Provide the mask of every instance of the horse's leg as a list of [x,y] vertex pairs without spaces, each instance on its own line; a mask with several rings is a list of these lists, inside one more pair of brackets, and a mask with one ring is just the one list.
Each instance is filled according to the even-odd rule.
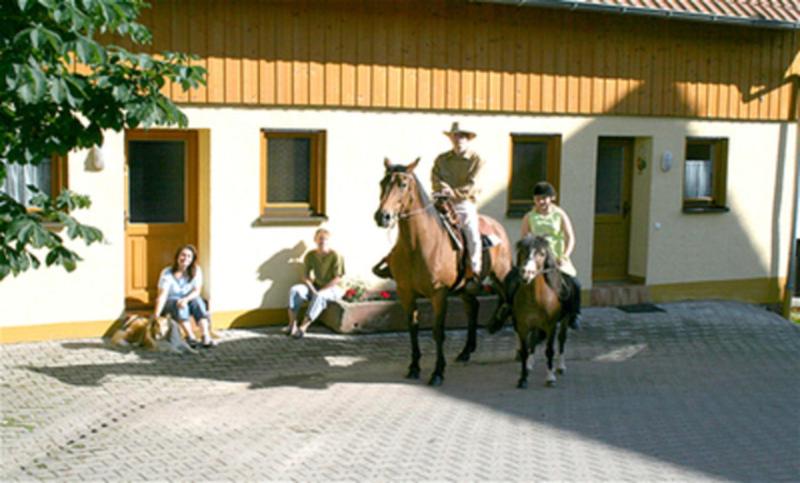
[[565,346],[567,335],[568,322],[566,319],[561,321],[559,325],[558,342],[558,353],[556,359],[556,370],[557,374],[565,374],[566,370],[565,357]]
[[530,355],[527,366],[529,371],[532,371],[535,363],[534,355],[536,346],[542,341],[546,339],[546,334],[544,331],[537,329],[529,331]]
[[434,320],[433,323],[433,332],[436,348],[436,364],[435,369],[429,380],[429,385],[434,386],[438,386],[442,384],[444,377],[444,372],[446,364],[443,348],[445,337],[444,325],[447,308],[447,289],[443,289],[435,292],[430,299],[433,311]]
[[418,314],[416,300],[412,299],[408,305],[403,304],[407,318],[407,322],[411,343],[411,363],[409,366],[406,378],[413,379],[419,379],[420,375],[420,367],[419,363],[421,356],[418,339],[419,325],[417,316]]
[[468,320],[468,331],[466,344],[461,353],[457,356],[456,360],[463,362],[469,361],[470,357],[470,354],[476,350],[476,341],[477,321],[479,309],[479,303],[476,297],[465,293],[462,297]]
[[[516,331],[518,336],[519,346],[519,357],[521,361],[521,374],[517,384],[517,388],[524,389],[528,387],[527,380],[529,372],[528,361],[529,357],[528,352],[529,349],[528,342],[530,332],[528,326],[523,323],[521,323],[516,326]],[[531,361],[533,360],[531,354]]]
[[546,385],[551,387],[555,385],[556,381],[555,373],[553,369],[554,347],[556,332],[554,326],[547,334],[546,356],[547,358],[547,366]]

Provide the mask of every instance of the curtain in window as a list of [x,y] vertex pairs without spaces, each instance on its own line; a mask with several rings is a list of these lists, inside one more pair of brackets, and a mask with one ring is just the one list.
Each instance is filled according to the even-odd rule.
[[685,167],[684,197],[689,199],[696,198],[710,198],[712,195],[711,185],[712,175],[712,164],[711,160],[687,160]]
[[27,189],[27,185],[31,185],[35,186],[46,194],[51,196],[51,160],[47,159],[42,161],[38,166],[28,164],[24,165],[16,164],[6,164],[6,178],[0,189],[22,204],[28,206],[32,195],[31,191]]

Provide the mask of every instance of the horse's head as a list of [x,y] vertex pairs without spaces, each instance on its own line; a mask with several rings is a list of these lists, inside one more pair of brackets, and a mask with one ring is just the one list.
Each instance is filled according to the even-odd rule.
[[517,243],[517,266],[525,283],[530,283],[537,275],[557,269],[557,264],[548,240],[545,237],[539,236],[528,235]]
[[397,216],[410,210],[417,194],[418,187],[416,178],[413,173],[421,159],[419,158],[407,166],[393,165],[386,157],[384,161],[385,169],[385,175],[380,183],[381,188],[380,203],[378,209],[375,213],[374,218],[379,227],[388,227]]

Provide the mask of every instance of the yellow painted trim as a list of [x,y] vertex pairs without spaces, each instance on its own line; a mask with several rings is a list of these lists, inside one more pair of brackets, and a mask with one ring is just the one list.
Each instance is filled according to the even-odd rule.
[[[785,277],[764,278],[680,283],[647,286],[651,302],[668,302],[681,300],[718,299],[736,300],[752,303],[776,303],[781,302],[785,284]],[[0,327],[0,344],[108,336],[119,322],[106,320],[87,322],[69,322],[28,326]],[[262,309],[212,312],[211,317],[214,328],[220,329],[273,326],[287,323],[287,308],[268,308]],[[591,289],[583,289],[582,296],[584,301],[590,301]]]
[[0,344],[46,341],[51,340],[83,338],[101,337],[110,333],[112,328],[116,326],[116,321],[102,320],[104,321],[78,322],[71,322],[26,326],[0,327]]
[[279,309],[275,308],[263,309],[233,311],[215,312],[211,312],[211,320],[214,328],[221,329],[252,327],[282,325],[287,323],[287,308]]
[[651,302],[665,302],[681,300],[713,299],[721,299],[736,300],[753,303],[773,303],[780,302],[783,288],[778,277],[772,278],[740,279],[736,280],[694,282],[654,285],[647,286]]

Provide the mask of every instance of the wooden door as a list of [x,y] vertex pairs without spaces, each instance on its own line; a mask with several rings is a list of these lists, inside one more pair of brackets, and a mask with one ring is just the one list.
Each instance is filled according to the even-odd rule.
[[197,175],[198,166],[197,153],[197,132],[188,130],[130,130],[126,132],[126,193],[125,208],[126,286],[126,308],[147,308],[154,304],[157,293],[157,282],[161,270],[172,263],[176,249],[188,243],[197,245],[197,214],[198,210]]
[[625,280],[628,276],[628,262],[630,231],[631,183],[633,138],[600,138],[598,143],[593,254],[593,280],[600,281]]

